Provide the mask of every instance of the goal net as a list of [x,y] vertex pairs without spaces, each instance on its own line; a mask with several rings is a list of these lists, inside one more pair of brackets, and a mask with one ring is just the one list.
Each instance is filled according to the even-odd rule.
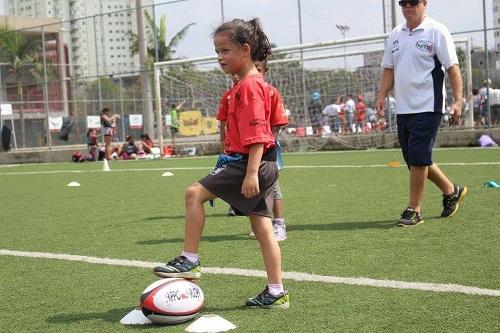
[[[390,146],[396,141],[394,109],[389,107],[382,115],[374,113],[374,105],[382,70],[381,65],[386,38],[385,34],[353,39],[273,48],[273,54],[269,60],[269,70],[265,79],[280,91],[286,108],[290,113],[290,124],[281,131],[280,139],[289,151],[305,151],[342,148],[363,149]],[[157,100],[157,105],[163,110],[163,114],[168,114],[171,108],[184,102],[179,112],[179,136],[196,137],[201,141],[218,141],[218,125],[215,119],[220,99],[225,91],[232,86],[231,79],[220,70],[215,56],[207,57],[169,61],[155,64]],[[321,113],[327,105],[333,104],[344,105],[351,95],[355,103],[360,96],[367,109],[362,119],[347,119],[345,107],[341,107],[341,115],[333,121],[331,115]],[[470,80],[470,41],[465,39],[457,39],[456,44],[460,59],[464,81],[464,96],[470,96],[469,84]],[[313,115],[314,110],[320,110],[319,119]],[[387,105],[391,106],[393,101],[388,101]]]

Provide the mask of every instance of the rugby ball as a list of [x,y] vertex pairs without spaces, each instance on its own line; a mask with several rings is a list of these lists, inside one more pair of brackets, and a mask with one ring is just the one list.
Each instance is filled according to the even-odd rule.
[[143,292],[140,298],[140,308],[146,317],[156,324],[176,324],[184,322],[194,318],[197,313],[203,308],[204,296],[201,288],[196,284],[187,279],[179,278],[166,278],[155,282],[148,286]]

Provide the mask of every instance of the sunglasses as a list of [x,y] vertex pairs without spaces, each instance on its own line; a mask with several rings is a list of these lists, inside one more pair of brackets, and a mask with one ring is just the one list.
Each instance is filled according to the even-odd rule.
[[399,2],[399,6],[404,7],[408,5],[410,5],[412,7],[417,6],[423,0],[402,0],[400,1]]

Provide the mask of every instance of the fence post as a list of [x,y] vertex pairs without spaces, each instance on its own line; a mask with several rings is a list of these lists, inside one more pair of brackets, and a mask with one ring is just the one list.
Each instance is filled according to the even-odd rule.
[[486,82],[486,95],[487,117],[487,126],[491,128],[491,115],[490,94],[490,90],[489,67],[489,62],[488,41],[487,34],[486,11],[486,5],[485,0],[483,0],[483,8],[484,40],[485,60]]
[[[301,48],[300,52],[301,64],[302,80],[303,98],[304,120],[304,127],[307,129],[308,122],[307,121],[308,112],[307,111],[307,100],[306,83],[304,64],[303,55],[303,51]],[[299,41],[301,45],[303,43],[302,28],[302,19],[301,6],[301,2],[302,1],[298,0],[298,8],[299,30]]]
[[46,55],[45,34],[44,27],[43,25],[41,29],[42,35],[42,44],[43,66],[43,79],[44,103],[44,107],[47,119],[47,139],[48,149],[51,150],[51,136],[50,129],[49,110],[49,106],[47,80],[47,66]]

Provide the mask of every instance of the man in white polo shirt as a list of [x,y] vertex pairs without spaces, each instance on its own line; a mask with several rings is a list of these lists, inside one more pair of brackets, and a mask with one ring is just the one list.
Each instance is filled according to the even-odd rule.
[[442,24],[426,16],[425,12],[428,0],[403,0],[399,2],[406,21],[391,32],[385,51],[382,65],[384,69],[381,79],[379,92],[376,102],[376,108],[380,113],[384,108],[385,98],[394,86],[396,103],[398,136],[404,158],[410,171],[410,199],[398,222],[398,226],[412,226],[423,222],[421,207],[426,179],[431,180],[443,192],[443,210],[440,217],[451,217],[458,210],[458,203],[466,196],[467,188],[451,182],[432,160],[432,150],[445,106],[445,88],[444,84],[445,70],[448,74],[453,92],[454,102],[452,106],[454,122],[457,122],[462,110],[462,80],[453,39],[447,28]]

